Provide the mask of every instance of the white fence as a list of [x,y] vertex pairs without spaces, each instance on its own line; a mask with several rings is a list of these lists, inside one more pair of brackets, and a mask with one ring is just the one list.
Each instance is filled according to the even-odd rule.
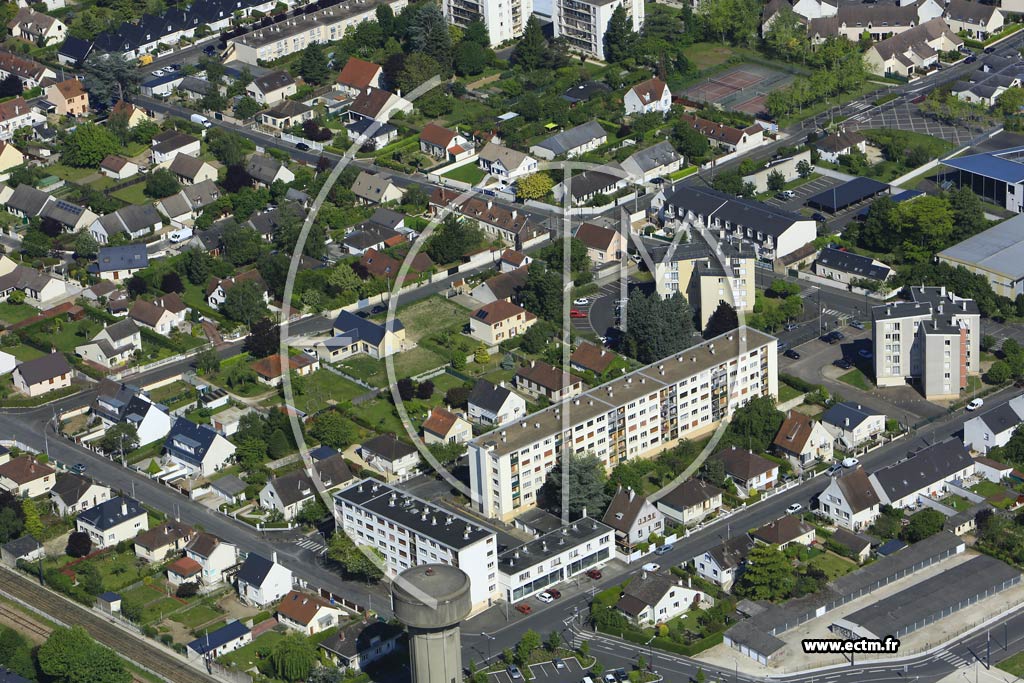
[[314,141],[287,133],[281,131],[280,138],[283,142],[288,142],[293,144],[304,143],[309,146],[311,150],[321,152],[324,147],[323,143]]
[[832,288],[850,292],[856,294],[865,296],[869,298],[884,301],[893,298],[899,294],[899,288],[894,288],[888,292],[884,293],[874,292],[831,279],[815,275],[807,271],[800,270],[797,274],[798,279],[804,280]]

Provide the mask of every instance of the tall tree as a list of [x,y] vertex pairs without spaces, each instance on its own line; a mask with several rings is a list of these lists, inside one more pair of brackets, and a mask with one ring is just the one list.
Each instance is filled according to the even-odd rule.
[[106,156],[116,153],[122,147],[114,134],[104,127],[91,123],[81,123],[74,130],[66,135],[63,145],[62,160],[65,164],[80,168],[93,168],[98,167],[100,163]]
[[369,581],[378,579],[383,575],[376,562],[371,560],[370,556],[376,551],[368,547],[360,548],[346,535],[339,530],[331,537],[328,547],[327,556],[342,566],[347,574]]
[[26,499],[22,501],[22,509],[24,520],[25,531],[37,539],[41,539],[44,530],[39,511],[34,500],[30,499]]
[[[576,453],[569,457],[567,463],[564,458],[550,472],[542,488],[541,494],[549,509],[555,511],[561,511],[563,497],[567,492],[568,513],[573,516],[580,516],[585,509],[590,514],[600,514],[604,509],[608,501],[608,494],[606,490],[606,476],[603,462],[593,453]],[[567,471],[563,471],[563,465],[567,465]]]
[[264,287],[251,279],[234,284],[228,291],[221,309],[224,314],[232,320],[243,323],[249,326],[255,321],[266,316],[267,308],[263,297]]
[[286,635],[273,645],[269,658],[270,664],[277,678],[287,681],[305,681],[317,661],[317,652],[314,645],[302,635],[294,632]]
[[135,62],[117,53],[105,53],[93,51],[83,64],[86,77],[85,82],[91,101],[95,105],[109,104],[117,100],[131,101],[138,91],[141,80],[141,73]]
[[733,589],[736,595],[755,600],[779,601],[789,597],[795,582],[795,577],[789,562],[783,552],[774,545],[758,543],[749,552],[744,570]]
[[735,329],[739,326],[739,322],[737,313],[734,307],[725,301],[721,301],[716,309],[709,319],[703,332],[704,339],[710,339]]
[[[243,344],[243,350],[256,358],[263,358],[278,352],[280,345],[280,333],[279,326],[268,318],[262,318],[254,323],[251,327],[250,333]],[[287,372],[289,368],[282,368],[282,372]]]
[[305,82],[314,85],[319,85],[325,82],[331,74],[327,57],[321,44],[317,42],[312,42],[304,49],[298,67],[299,73]]
[[431,3],[425,3],[417,7],[416,13],[409,27],[409,46],[412,53],[421,52],[435,59],[441,70],[437,75],[446,78],[450,72],[452,61],[452,40],[448,25],[439,5]]
[[651,363],[683,350],[691,345],[693,333],[693,317],[692,312],[685,300],[678,292],[671,297],[663,299],[655,293],[647,294],[636,288],[630,295],[625,313],[627,322],[624,344],[628,354],[643,363]]
[[127,454],[139,447],[139,440],[137,431],[134,425],[127,423],[119,423],[106,431],[100,441],[99,445],[103,452],[109,454]]
[[71,628],[55,628],[45,643],[39,648],[37,656],[40,669],[49,676],[65,683],[129,683],[132,678],[123,661],[111,650],[96,643],[82,626],[75,626]]
[[766,451],[774,439],[785,418],[784,414],[777,409],[773,398],[769,396],[760,396],[752,399],[735,411],[727,429],[719,445],[721,449],[731,445],[750,450],[756,453]]
[[608,23],[604,36],[604,53],[606,60],[611,63],[620,63],[635,56],[638,42],[638,34],[634,31],[632,21],[628,15],[624,5],[620,4],[613,11]]
[[539,21],[535,15],[531,15],[528,19],[522,36],[517,43],[512,53],[511,60],[513,64],[520,67],[526,71],[532,71],[542,68],[547,60],[548,45]]

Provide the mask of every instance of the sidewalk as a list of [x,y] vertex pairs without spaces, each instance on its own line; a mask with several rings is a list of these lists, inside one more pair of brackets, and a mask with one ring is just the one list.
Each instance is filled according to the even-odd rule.
[[939,681],[938,683],[1012,683],[1023,680],[1021,678],[1008,673],[994,667],[988,671],[981,665],[976,663],[974,666],[957,670]]

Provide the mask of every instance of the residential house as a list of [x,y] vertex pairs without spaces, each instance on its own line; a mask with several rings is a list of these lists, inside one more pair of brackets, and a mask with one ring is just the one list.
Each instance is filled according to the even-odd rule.
[[818,462],[830,462],[833,457],[834,438],[821,423],[802,413],[789,410],[772,443],[774,452],[778,455],[790,459],[794,466],[801,470]]
[[246,94],[261,104],[271,106],[297,93],[297,83],[286,71],[271,71],[253,79],[246,87]]
[[134,240],[156,232],[162,227],[163,219],[152,204],[130,204],[111,213],[105,215],[95,220],[89,228],[90,233],[100,245],[106,245],[116,234],[123,233],[130,239]]
[[795,515],[788,515],[768,523],[751,532],[752,538],[757,541],[784,549],[790,545],[798,545],[809,546],[815,541],[815,527]]
[[362,459],[370,467],[384,474],[389,480],[396,479],[404,479],[411,475],[420,462],[420,455],[416,447],[397,439],[391,434],[384,434],[372,438],[361,444],[359,452]]
[[968,420],[964,424],[963,441],[965,446],[974,451],[985,453],[992,448],[1005,446],[1009,441],[1017,427],[1024,421],[1024,395],[1019,395],[1006,402],[987,410]]
[[504,386],[504,382],[497,386],[487,380],[479,379],[474,385],[468,397],[467,415],[470,421],[479,424],[497,426],[512,423],[526,415],[526,403],[524,399],[510,389]]
[[74,351],[79,357],[108,369],[127,364],[132,360],[136,352],[142,352],[141,332],[132,319],[125,319],[113,324],[107,325],[92,338],[89,343],[77,346]]
[[249,553],[236,574],[236,585],[241,603],[261,608],[278,601],[292,590],[293,576],[290,570],[277,562],[276,551],[269,560],[255,553]]
[[381,66],[355,57],[350,57],[337,77],[336,82],[340,90],[352,97],[356,97],[370,88],[380,89],[383,70]]
[[15,14],[13,19],[7,24],[12,36],[26,41],[35,45],[47,46],[51,44],[60,44],[66,39],[67,26],[59,20],[29,7],[21,7]]
[[85,60],[91,52],[93,48],[93,42],[72,36],[68,36],[64,41],[58,51],[57,56],[59,63],[63,65],[80,66]]
[[466,218],[477,222],[479,228],[486,234],[499,238],[517,249],[521,250],[546,238],[548,233],[533,222],[528,215],[522,213],[516,208],[511,208],[495,202],[489,198],[465,197],[463,192],[437,187],[431,194],[429,210],[434,217],[449,207],[456,213]]
[[814,274],[826,278],[849,285],[855,285],[865,280],[877,283],[884,283],[895,275],[895,271],[888,265],[874,258],[853,253],[844,249],[839,249],[832,247],[826,247],[819,252],[814,262]]
[[[17,55],[7,50],[0,50],[0,80],[14,77],[20,80],[24,90],[30,90],[46,86],[56,80],[56,74],[53,69],[35,60]],[[15,104],[15,110],[26,101],[20,96],[8,101]],[[40,122],[46,118],[39,113],[32,123]]]
[[825,411],[822,416],[822,422],[825,428],[845,450],[851,450],[875,439],[885,431],[885,424],[886,416],[881,413],[877,413],[865,408],[860,404],[849,402],[835,404]]
[[867,140],[863,135],[855,131],[847,132],[844,128],[832,133],[816,141],[813,144],[818,151],[822,159],[831,163],[839,163],[839,156],[846,156],[856,150],[862,153],[866,153]]
[[[291,590],[281,600],[277,607],[277,615],[278,623],[308,636],[316,634],[339,625],[343,613],[340,608],[318,596]],[[366,625],[360,622],[359,627]]]
[[[13,569],[17,568],[18,562],[22,560],[29,562],[36,562],[45,557],[45,547],[30,535],[26,534],[19,538],[12,540],[0,547],[0,560],[5,565]],[[27,679],[9,678],[3,683],[28,683]],[[3,680],[4,669],[0,666],[0,680]]]
[[615,530],[616,547],[629,554],[636,545],[647,542],[652,535],[662,536],[664,532],[665,516],[659,509],[644,496],[636,493],[632,488],[624,488],[620,485],[611,500],[602,519],[603,523]]
[[88,93],[83,82],[75,78],[72,78],[55,83],[46,89],[46,100],[55,105],[55,113],[60,116],[71,116],[78,117],[87,115],[90,110]]
[[192,539],[195,534],[193,527],[176,520],[168,520],[155,527],[140,533],[134,538],[134,551],[136,556],[149,562],[154,563],[162,562],[173,555],[178,555]]
[[363,147],[377,151],[398,138],[398,128],[390,123],[381,123],[373,119],[365,118],[360,118],[344,126],[349,134],[350,141]]
[[502,342],[513,338],[526,332],[537,320],[536,316],[518,305],[503,301],[495,301],[479,308],[470,315],[470,336],[479,340],[489,346],[496,346]]
[[199,156],[201,152],[201,142],[199,138],[171,129],[154,136],[151,146],[152,163],[157,166],[163,166],[171,163],[176,155],[185,154],[195,157]]
[[585,245],[591,263],[594,267],[599,268],[610,263],[619,261],[628,246],[626,239],[619,231],[587,222],[579,224],[574,237]]
[[248,407],[230,407],[225,410],[218,412],[211,416],[211,425],[221,434],[229,437],[237,432],[240,426],[241,419],[252,410]]
[[864,52],[864,58],[870,72],[876,75],[889,76],[893,75],[908,78],[915,74],[927,70],[939,62],[939,53],[959,51],[963,44],[963,40],[950,30],[945,21],[940,18],[935,18],[872,45]]
[[993,483],[999,483],[1011,476],[1013,473],[1013,466],[1008,464],[999,462],[984,456],[979,456],[974,458],[975,468],[975,474]]
[[174,423],[164,443],[164,455],[169,462],[184,468],[190,477],[207,477],[226,466],[235,452],[235,445],[206,424],[199,425],[179,416]]
[[61,473],[56,479],[50,491],[50,499],[57,514],[63,517],[71,516],[109,500],[111,492],[110,488],[83,477],[69,473]]
[[388,320],[382,325],[347,311],[341,311],[333,324],[333,338],[320,343],[315,349],[322,361],[336,362],[357,354],[366,354],[375,359],[385,358],[405,348],[406,332],[403,324],[397,318]]
[[701,521],[722,507],[723,497],[723,491],[701,479],[686,479],[656,501],[656,507],[665,517],[687,525],[696,523]]
[[525,285],[528,274],[528,265],[500,273],[486,280],[471,291],[472,298],[485,304],[497,301],[503,301],[510,302],[517,297],[519,290]]
[[434,408],[422,425],[424,442],[428,445],[437,443],[444,444],[453,444],[464,443],[470,440],[473,436],[471,424],[461,417],[439,406]]
[[595,376],[600,377],[606,372],[613,361],[617,358],[616,354],[603,346],[599,346],[587,341],[581,341],[570,356],[570,367],[575,370],[592,372]]
[[95,548],[107,548],[134,537],[140,532],[149,529],[148,512],[139,502],[131,498],[120,496],[102,502],[79,513],[76,519],[76,531],[87,533]]
[[712,146],[720,148],[728,152],[744,152],[759,146],[765,143],[764,130],[760,125],[756,123],[744,128],[739,128],[723,124],[690,114],[681,114],[680,122],[693,128],[707,138]]
[[561,99],[566,101],[573,107],[578,104],[588,102],[593,98],[599,96],[605,96],[611,93],[611,87],[604,83],[599,81],[584,81],[572,86],[571,86],[561,95]]
[[949,0],[945,7],[944,20],[950,31],[958,35],[980,41],[985,40],[1002,30],[1004,23],[1004,15],[998,6],[985,4],[971,0]]
[[208,94],[218,92],[220,89],[217,85],[205,79],[189,76],[185,76],[176,87],[175,90],[178,94],[186,98],[196,101],[201,100]]
[[[343,239],[343,244],[349,255],[362,255],[370,251],[382,251],[387,248],[405,242],[406,238],[395,230],[370,221],[355,226]],[[398,270],[394,269],[393,274],[397,275]]]
[[282,100],[269,109],[259,114],[260,121],[265,125],[278,130],[286,130],[294,126],[300,126],[306,121],[312,120],[315,115],[313,108],[303,103],[292,100]]
[[70,387],[73,371],[63,354],[58,352],[54,352],[45,356],[21,363],[14,370],[12,376],[15,389],[20,393],[31,397],[35,397],[54,391]]
[[522,252],[511,249],[505,249],[501,255],[499,263],[499,272],[506,273],[518,269],[530,264],[533,259]]
[[871,549],[871,540],[861,535],[840,527],[835,530],[829,540],[830,542],[834,543],[847,550],[854,560],[860,564],[864,562],[869,558]]
[[726,540],[698,556],[692,560],[699,576],[717,585],[726,591],[730,590],[742,569],[748,554],[755,544],[754,540],[744,533]]
[[714,457],[724,464],[726,474],[736,485],[742,495],[748,495],[773,488],[778,480],[778,468],[777,464],[746,449],[739,449],[734,446],[718,452]]
[[606,204],[610,202],[609,196],[626,187],[628,178],[626,172],[616,163],[612,162],[603,165],[596,169],[589,168],[585,170],[576,172],[569,183],[565,181],[556,184],[552,190],[556,202],[564,202],[571,195],[572,204],[577,206],[587,203],[595,203],[599,200]]
[[483,170],[503,182],[509,183],[523,176],[536,172],[539,166],[536,159],[526,154],[493,142],[488,142],[480,151],[477,158],[477,164]]
[[663,140],[651,146],[635,152],[621,162],[621,168],[632,182],[640,184],[649,182],[657,178],[663,178],[680,169],[684,160],[682,155],[674,148],[670,142]]
[[137,164],[124,157],[117,155],[107,155],[100,164],[100,172],[105,176],[114,180],[124,180],[139,174],[139,168]]
[[294,520],[305,505],[319,495],[316,484],[318,483],[327,491],[344,484],[352,478],[352,474],[340,455],[313,462],[313,478],[303,469],[295,470],[279,476],[271,477],[260,492],[259,497],[260,507],[266,510],[276,510],[281,512],[286,520]]
[[[29,106],[23,98],[19,96],[12,99],[0,102],[0,141],[8,141],[13,138],[15,131],[26,127],[30,127],[46,121],[45,116]],[[0,60],[0,76],[6,77],[4,63]]]
[[[191,185],[186,185],[182,190],[175,194],[157,201],[155,206],[167,216],[173,228],[191,227],[204,208],[216,202],[220,195],[220,190],[213,180],[204,180]],[[219,238],[224,226],[223,222],[219,225],[215,223],[210,229],[199,234],[198,240],[202,243],[202,234],[217,235],[215,246],[200,244],[196,246],[210,252],[219,251],[220,243]]]
[[214,480],[210,484],[210,489],[213,494],[219,497],[230,505],[234,505],[245,500],[246,496],[247,483],[239,478],[237,475],[226,475]]
[[514,377],[515,386],[520,391],[534,398],[544,397],[553,403],[582,394],[582,379],[542,361],[532,360],[529,365],[518,368]]
[[47,494],[55,484],[55,470],[45,463],[39,462],[32,455],[25,455],[8,460],[0,465],[0,489],[17,498],[34,498]]
[[178,153],[167,168],[182,185],[192,185],[205,181],[216,181],[218,176],[217,169],[210,163],[191,155]]
[[135,427],[140,447],[164,439],[171,429],[171,417],[166,407],[162,405],[153,403],[141,395],[131,397],[123,410],[123,421],[128,423]]
[[422,152],[435,158],[450,162],[458,161],[472,154],[473,146],[470,140],[457,131],[453,131],[433,123],[429,123],[422,129],[419,139],[419,145]]
[[149,118],[145,110],[130,103],[124,100],[118,100],[111,109],[110,116],[123,116],[126,120],[127,127],[129,130],[135,127]]
[[351,123],[361,119],[373,120],[382,123],[387,123],[392,115],[397,112],[412,113],[413,104],[400,96],[383,89],[372,87],[368,87],[354,99],[347,113]]
[[392,181],[391,177],[377,172],[377,174],[361,171],[354,182],[351,189],[353,193],[360,202],[365,205],[400,201],[404,195],[404,191]]
[[[218,584],[224,580],[224,573],[237,564],[237,547],[220,539],[214,535],[204,532],[200,532],[186,545],[184,559],[191,560],[193,564],[198,566],[198,571],[191,575],[191,580],[197,580],[201,586],[212,586]],[[174,586],[182,582],[171,579],[171,564],[168,568],[168,579]]]
[[26,302],[32,306],[43,309],[50,309],[59,301],[77,292],[78,288],[53,275],[18,264],[8,257],[0,255],[0,298],[6,299],[14,291],[22,291],[26,296]]
[[137,272],[149,266],[148,253],[144,244],[130,244],[128,245],[99,248],[95,264],[90,264],[90,271],[97,275],[102,280],[117,282],[128,280]]
[[607,134],[597,121],[590,121],[550,137],[531,147],[529,152],[534,156],[546,160],[551,160],[558,157],[574,158],[586,152],[596,149],[607,142]]
[[[280,386],[283,380],[285,362],[279,354],[274,354],[258,359],[252,363],[251,367],[256,374],[259,382],[268,386],[275,387]],[[303,353],[289,355],[287,359],[288,371],[292,371],[301,376],[307,376],[320,368],[320,362],[316,357]]]
[[212,661],[224,655],[237,650],[252,642],[252,635],[250,630],[239,621],[235,620],[192,641],[188,644],[186,652],[188,657],[204,657]]
[[23,164],[25,159],[24,154],[12,144],[6,142],[0,141],[0,175],[0,180],[6,180],[10,176],[7,172],[14,168]]
[[631,87],[624,96],[625,115],[641,115],[651,113],[659,113],[666,115],[670,112],[672,105],[672,94],[666,83],[659,78],[655,77]]
[[97,389],[97,396],[91,406],[91,411],[93,415],[100,418],[104,427],[108,429],[123,420],[127,405],[132,398],[141,395],[142,390],[136,386],[108,379],[102,379]]
[[642,572],[640,576],[635,578],[624,588],[621,596],[616,604],[616,609],[623,613],[633,623],[640,625],[663,624],[693,608],[709,606],[713,603],[713,598],[700,591],[684,585],[683,579],[666,572]]
[[[344,626],[335,634],[322,641],[319,647],[323,649],[329,659],[339,667],[356,671],[361,671],[370,664],[390,655],[397,650],[406,633],[400,626],[380,621],[361,622],[357,621]],[[288,619],[281,623],[288,624]]]
[[219,309],[226,299],[228,291],[237,284],[244,282],[254,282],[262,291],[264,303],[270,304],[270,292],[258,271],[254,269],[224,279],[212,277],[207,286],[206,297],[208,304],[213,307]]
[[175,291],[151,301],[139,298],[133,303],[128,315],[131,320],[164,336],[168,335],[175,330],[182,328],[186,321],[189,309]]
[[[434,267],[433,262],[426,253],[417,253],[408,264],[408,269],[404,278],[399,278],[403,262],[385,253],[379,252],[372,248],[364,251],[355,267],[356,273],[363,279],[377,278],[387,280],[389,287],[400,286],[420,279],[421,274],[426,273]],[[405,242],[404,236],[400,236],[399,242]]]
[[258,186],[270,187],[275,182],[291,183],[295,178],[294,173],[282,162],[274,158],[254,153],[249,159],[246,165],[246,172],[251,176]]
[[882,503],[898,509],[918,507],[920,498],[939,498],[945,496],[947,482],[960,482],[975,473],[975,464],[969,453],[960,441],[951,439],[927,447],[909,455],[906,459],[872,473],[869,478]]
[[817,496],[817,512],[833,521],[837,526],[856,532],[862,531],[872,524],[879,514],[880,498],[866,472],[859,466],[855,468],[844,468],[834,473],[824,491]]

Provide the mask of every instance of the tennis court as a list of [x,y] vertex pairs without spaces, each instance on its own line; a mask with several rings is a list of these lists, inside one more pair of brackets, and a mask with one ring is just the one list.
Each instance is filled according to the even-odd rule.
[[788,85],[793,79],[793,75],[758,64],[743,64],[711,77],[691,87],[684,92],[684,96],[691,100],[715,104],[724,109],[744,112],[753,115],[763,114],[768,92]]

